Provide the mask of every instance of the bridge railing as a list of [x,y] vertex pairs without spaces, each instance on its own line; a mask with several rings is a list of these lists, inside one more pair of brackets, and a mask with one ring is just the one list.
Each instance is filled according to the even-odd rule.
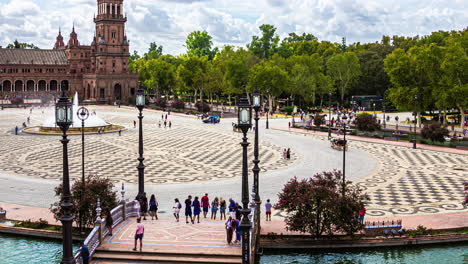
[[[95,253],[97,248],[101,245],[104,240],[109,234],[109,230],[105,227],[106,219],[102,219],[101,216],[100,200],[98,199],[96,208],[97,216],[94,227],[85,240],[84,244],[88,246],[88,248],[90,255],[90,259]],[[125,201],[124,196],[125,191],[122,185],[122,199],[119,205],[111,210],[111,214],[113,221],[112,229],[116,227],[123,222],[128,218],[138,216],[138,212],[135,206],[135,201]],[[74,257],[74,263],[78,264],[82,264],[83,262],[80,250],[78,250]]]

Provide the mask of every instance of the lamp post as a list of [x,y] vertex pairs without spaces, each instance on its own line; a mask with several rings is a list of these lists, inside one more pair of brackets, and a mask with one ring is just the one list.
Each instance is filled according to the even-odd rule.
[[258,165],[260,161],[259,158],[259,148],[258,127],[258,123],[259,117],[258,112],[261,107],[261,95],[257,88],[252,95],[252,106],[255,111],[255,130],[254,153],[254,157],[253,164],[254,162],[254,167],[252,170],[254,174],[254,178],[253,189],[255,195],[254,199],[256,203],[260,203],[259,190],[259,175],[260,169]]
[[143,138],[142,121],[143,117],[142,112],[145,106],[145,97],[144,90],[142,89],[138,89],[136,95],[136,107],[138,108],[139,112],[139,117],[138,115],[139,121],[139,158],[138,156],[139,165],[137,166],[138,172],[138,197],[142,197],[144,194],[144,172],[145,166],[143,163],[144,159],[143,154]]
[[328,124],[329,122],[328,127],[328,139],[332,138],[331,137],[331,98],[332,92],[330,89],[329,94],[329,117]]
[[345,177],[346,159],[346,147],[347,143],[346,138],[346,122],[347,116],[343,115],[342,120],[343,120],[342,125],[343,123],[343,136],[344,134],[343,141],[343,179],[342,194],[344,198],[345,195]]
[[384,101],[383,104],[383,120],[384,130],[386,127],[386,108],[384,104]]
[[[85,151],[84,140],[84,133],[85,121],[89,116],[89,112],[87,108],[83,107],[82,107],[78,109],[77,114],[78,118],[80,119],[82,123],[81,122],[82,128],[81,126],[82,138],[82,190],[80,198],[80,204],[82,203],[84,195],[85,189],[85,163],[84,159],[85,159],[84,155]],[[80,209],[80,224],[79,228],[81,233],[83,231],[82,220],[82,213]]]
[[414,126],[413,143],[413,149],[415,149],[417,148],[416,143],[416,134],[417,118],[417,108],[418,94],[415,94],[414,97]]
[[249,144],[247,141],[247,133],[251,126],[251,121],[252,117],[251,106],[248,99],[246,95],[245,95],[239,99],[238,108],[238,126],[243,133],[243,140],[241,144],[243,149],[242,170],[242,199],[243,207],[241,211],[243,217],[240,225],[242,230],[242,264],[250,264],[250,229],[251,225],[250,221],[248,217],[250,211],[248,207],[249,200],[248,195],[248,175],[247,152],[247,148]]
[[[270,100],[270,96],[269,96],[268,101],[268,108],[266,122],[266,129],[269,129],[269,113],[271,109],[270,108],[271,102],[269,100]],[[269,88],[268,90],[267,88],[267,95],[269,95]]]
[[62,94],[55,106],[56,121],[56,125],[59,126],[63,134],[61,142],[63,146],[63,189],[60,206],[63,213],[60,219],[62,223],[63,254],[61,264],[69,264],[74,263],[72,244],[72,224],[74,217],[71,212],[72,206],[69,177],[68,158],[67,143],[68,145],[69,140],[66,133],[68,129],[73,123],[73,112],[72,104],[69,100],[69,98],[62,90]]

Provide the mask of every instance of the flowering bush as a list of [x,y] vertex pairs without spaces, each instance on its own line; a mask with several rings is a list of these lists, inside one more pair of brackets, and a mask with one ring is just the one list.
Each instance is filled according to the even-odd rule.
[[323,124],[325,123],[325,117],[322,115],[316,114],[314,118],[314,122],[313,122],[316,127],[318,128]]
[[154,105],[161,107],[161,108],[165,108],[167,104],[167,102],[165,98],[157,98],[154,103],[156,104]]
[[361,113],[356,117],[355,122],[357,128],[362,131],[369,131],[371,132],[376,130],[380,130],[380,125],[379,125],[376,117],[370,114],[366,113]]
[[429,140],[435,141],[444,142],[446,137],[449,135],[449,130],[438,122],[430,122],[432,123],[425,124],[421,132],[422,137],[426,139],[431,139]]
[[367,198],[366,195],[362,195],[360,190],[353,186],[348,182],[345,183],[345,196],[342,195],[342,173],[338,171],[318,173],[308,179],[299,180],[295,177],[286,184],[279,196],[278,202],[275,206],[276,209],[285,211],[288,215],[285,220],[286,224],[288,230],[309,233],[315,237],[319,237],[324,233],[331,235],[335,232],[339,232],[351,234],[361,229],[362,227],[358,220],[358,213],[364,206],[362,201]]

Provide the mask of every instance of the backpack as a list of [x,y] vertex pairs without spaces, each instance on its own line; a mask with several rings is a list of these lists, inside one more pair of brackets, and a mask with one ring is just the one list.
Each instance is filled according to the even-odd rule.
[[182,207],[180,203],[178,203],[178,209],[181,209]]

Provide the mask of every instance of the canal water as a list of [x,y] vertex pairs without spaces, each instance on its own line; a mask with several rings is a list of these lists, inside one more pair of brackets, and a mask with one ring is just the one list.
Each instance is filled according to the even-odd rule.
[[317,251],[311,252],[296,253],[286,252],[275,254],[271,252],[266,252],[260,259],[260,264],[339,264],[468,264],[468,242],[463,243],[455,243],[430,246],[397,247],[379,248],[381,249],[354,250],[322,252]]
[[[62,256],[62,244],[55,240],[50,240],[38,239],[22,236],[13,236],[4,234],[0,234],[0,264],[59,264]],[[74,253],[78,249],[79,245],[74,245]]]
[[[454,243],[448,244],[431,246],[397,247],[362,250],[332,251],[326,252],[314,251],[298,253],[287,252],[283,252],[276,254],[272,252],[265,252],[260,258],[259,264],[351,264],[460,264],[464,264],[468,263],[468,243]],[[0,234],[0,264],[16,264],[21,263],[36,264],[56,264],[60,263],[62,252],[62,244],[54,240],[35,239],[30,237],[14,236]],[[74,245],[74,252],[78,249],[78,245]]]

